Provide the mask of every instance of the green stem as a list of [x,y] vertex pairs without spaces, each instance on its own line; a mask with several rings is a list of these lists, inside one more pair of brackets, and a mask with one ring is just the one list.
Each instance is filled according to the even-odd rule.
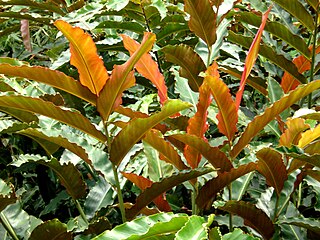
[[83,165],[90,175],[91,175],[95,182],[97,182],[99,179],[96,174],[95,174],[90,166],[85,162],[83,162]]
[[210,66],[211,62],[210,60],[211,56],[211,46],[208,46],[208,55],[207,64],[207,68]]
[[122,195],[121,188],[119,180],[117,171],[117,167],[113,164],[112,163],[113,169],[113,173],[115,178],[117,194],[119,203],[119,206],[123,223],[126,222],[125,210],[124,203]]
[[19,239],[16,234],[10,223],[6,217],[1,211],[0,214],[0,222],[4,227],[9,234],[13,240],[19,240]]
[[196,198],[198,194],[198,186],[197,181],[196,183],[193,187],[192,196],[192,215],[197,215],[198,213],[198,208],[196,202]]
[[275,223],[278,216],[278,212],[277,214],[279,202],[279,198],[277,195],[276,203],[274,211],[273,223],[274,221]]
[[[231,233],[233,230],[233,214],[231,213],[229,213],[229,227]],[[229,199],[231,202],[232,198],[232,184],[230,184],[228,185],[229,195]]]
[[79,202],[79,201],[75,199],[74,201],[77,208],[82,218],[87,225],[89,225],[89,222]]
[[302,196],[302,183],[299,184],[298,193],[298,197],[296,205],[296,208],[299,208],[301,202]]

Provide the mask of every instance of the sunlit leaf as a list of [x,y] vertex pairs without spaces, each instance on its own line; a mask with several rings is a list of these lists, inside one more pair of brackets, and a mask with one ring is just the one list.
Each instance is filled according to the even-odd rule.
[[301,134],[301,138],[300,138],[298,146],[302,148],[306,146],[306,145],[319,138],[320,136],[320,124],[319,124],[313,129],[308,130]]
[[234,159],[241,151],[251,140],[255,136],[270,122],[278,115],[283,111],[299,100],[308,95],[312,92],[320,88],[320,80],[317,80],[302,86],[292,91],[287,95],[283,96],[282,98],[266,109],[264,113],[254,118],[254,120],[250,122],[237,143],[232,149],[230,154]]
[[100,92],[104,86],[109,77],[106,69],[103,62],[102,58],[97,55],[97,49],[94,42],[90,36],[78,27],[73,27],[65,21],[61,20],[56,20],[55,25],[65,36],[69,40],[70,44],[70,48],[71,56],[70,63],[75,66],[78,70],[81,84],[89,88],[92,93],[98,96]]
[[179,230],[175,236],[175,240],[195,239],[200,240],[204,240],[208,239],[208,228],[205,223],[206,223],[205,219],[204,218],[200,216],[192,215],[191,217],[190,215],[188,222]]
[[311,127],[307,124],[306,124],[304,119],[298,118],[293,118],[295,119],[290,119],[286,122],[287,128],[284,133],[280,136],[279,143],[280,146],[284,146],[289,148],[293,145],[298,145],[298,143],[301,137],[302,132]]
[[72,234],[72,233],[67,231],[67,225],[63,223],[62,223],[57,219],[52,219],[36,227],[31,234],[30,238],[28,239],[33,240],[45,239],[48,240],[69,240],[73,239]]

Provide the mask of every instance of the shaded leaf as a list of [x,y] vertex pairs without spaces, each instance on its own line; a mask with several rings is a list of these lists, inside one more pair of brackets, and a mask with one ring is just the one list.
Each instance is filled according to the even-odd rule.
[[78,27],[73,27],[66,22],[62,20],[57,20],[54,24],[65,36],[69,40],[70,44],[70,48],[71,56],[70,63],[75,66],[78,70],[81,84],[89,88],[92,93],[98,96],[100,92],[104,86],[109,77],[106,69],[103,62],[102,58],[97,55],[97,49],[94,42],[90,36]]
[[208,232],[207,234],[208,229],[205,225],[206,222],[204,218],[200,216],[192,215],[194,216],[190,216],[188,220],[184,226],[179,230],[175,236],[175,240],[195,239],[200,240],[204,240],[208,239]]
[[1,112],[4,112],[19,120],[23,122],[29,123],[33,122],[37,122],[39,121],[38,117],[34,114],[29,112],[23,111],[9,107],[5,107],[1,106],[0,109]]
[[282,98],[266,109],[264,113],[254,118],[254,120],[249,123],[247,127],[244,131],[236,145],[232,149],[230,153],[231,157],[235,158],[241,151],[251,140],[255,136],[270,122],[278,115],[287,108],[299,100],[308,95],[312,92],[319,88],[320,88],[320,80],[316,80],[306,85],[304,85],[292,91],[287,95],[283,96]]
[[289,156],[295,159],[297,159],[301,161],[305,162],[317,167],[320,167],[320,154],[316,154],[312,155],[305,153],[306,154],[290,153],[286,153],[285,155]]
[[244,223],[257,231],[262,235],[264,239],[271,239],[275,231],[274,226],[272,222],[266,214],[266,213],[259,209],[254,205],[250,203],[242,201],[229,201],[222,207],[218,207],[221,209],[230,213],[235,214],[240,216],[244,219]]
[[0,181],[0,212],[2,212],[7,206],[16,202],[17,198],[12,188],[5,183],[1,178]]
[[144,191],[137,197],[135,205],[131,208],[126,211],[126,215],[128,219],[132,219],[133,218],[146,206],[156,197],[163,193],[180,184],[188,180],[199,177],[199,176],[203,175],[212,171],[212,169],[195,169],[193,170],[185,170],[171,176],[153,184],[150,188],[148,188]]
[[246,174],[255,170],[256,170],[256,164],[254,163],[250,163],[248,164],[239,166],[238,168],[234,168],[227,172],[220,173],[217,177],[212,179],[205,183],[205,184],[199,191],[199,193],[197,197],[196,202],[200,209],[203,209],[208,202],[212,199],[215,198],[216,194],[219,192],[229,184],[236,179]]
[[320,236],[320,221],[316,219],[308,218],[299,217],[295,218],[288,218],[279,220],[280,223],[283,224],[287,224],[296,226],[305,228],[314,232],[319,236]]
[[316,170],[306,170],[305,173],[315,179],[320,182],[320,172]]
[[304,148],[304,151],[307,153],[312,155],[315,154],[319,153],[320,155],[320,141],[316,141],[312,143],[311,143]]
[[259,160],[257,163],[257,170],[266,178],[267,184],[275,188],[278,197],[284,186],[284,183],[287,179],[287,174],[286,167],[283,162],[282,155],[278,152],[270,148],[263,148],[256,153],[256,155]]
[[108,20],[110,21],[104,21],[99,23],[99,25],[94,29],[109,29],[124,30],[128,30],[142,35],[145,30],[145,28],[140,24],[136,22],[131,22],[125,21],[127,22],[112,21]]
[[63,223],[61,223],[58,219],[54,219],[43,223],[35,228],[31,234],[30,238],[28,239],[33,240],[38,240],[42,239],[51,240],[69,240],[73,239],[72,234],[71,232],[67,232],[67,225]]
[[293,118],[295,119],[290,119],[286,122],[287,128],[284,133],[280,136],[279,143],[280,146],[284,146],[289,148],[293,145],[298,145],[298,143],[301,137],[302,132],[305,130],[310,128],[311,127],[307,124],[306,124],[304,119],[298,118]]

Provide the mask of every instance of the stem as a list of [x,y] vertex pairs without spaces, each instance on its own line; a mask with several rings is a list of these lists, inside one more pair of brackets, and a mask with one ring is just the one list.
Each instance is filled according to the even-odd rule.
[[277,210],[278,210],[279,201],[279,197],[277,195],[276,203],[275,207],[274,212],[273,222],[275,222],[278,216]]
[[296,205],[296,208],[299,208],[301,202],[302,192],[302,183],[299,184],[298,193],[298,197]]
[[19,240],[19,239],[16,234],[10,223],[6,217],[1,211],[0,214],[0,222],[4,227],[9,234],[13,240]]
[[198,194],[198,186],[197,181],[193,187],[192,196],[192,215],[197,215],[198,213],[198,208],[196,202],[196,198]]
[[208,46],[208,54],[207,65],[207,69],[210,65],[211,61],[210,62],[211,54],[211,46]]
[[92,170],[92,168],[85,162],[83,162],[83,165],[90,175],[91,175],[95,182],[97,182],[99,179],[96,175]]
[[120,210],[123,223],[126,222],[125,209],[122,195],[121,188],[119,180],[117,171],[117,167],[113,164],[112,163],[113,169],[113,173],[115,178],[117,194],[119,203],[119,206]]
[[[233,214],[231,213],[229,213],[229,228],[231,233],[233,230],[233,218],[232,220]],[[229,195],[229,199],[231,202],[232,198],[232,184],[230,184],[228,185]]]
[[79,201],[75,199],[74,201],[77,208],[82,218],[87,225],[89,225],[89,222],[79,202]]

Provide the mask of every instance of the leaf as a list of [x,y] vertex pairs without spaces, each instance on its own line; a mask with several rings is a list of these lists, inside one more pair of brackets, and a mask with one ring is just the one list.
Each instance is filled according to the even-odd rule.
[[112,111],[116,108],[121,104],[121,96],[124,90],[125,90],[133,85],[135,80],[132,69],[139,59],[147,52],[151,49],[153,44],[155,41],[155,35],[151,33],[145,33],[141,44],[139,48],[127,61],[127,62],[122,65],[118,66],[118,65],[114,66],[111,77],[107,82],[100,95],[97,101],[97,109],[104,120],[107,120]]
[[17,198],[14,192],[13,193],[13,188],[12,188],[5,183],[4,180],[0,179],[0,212],[2,212],[7,206],[16,202]]
[[219,131],[227,137],[229,141],[233,141],[232,140],[237,130],[236,126],[238,119],[238,115],[237,111],[236,106],[231,96],[230,91],[226,84],[221,80],[218,71],[218,65],[214,62],[210,69],[211,73],[206,75],[205,80],[211,89],[211,92],[218,107],[219,111],[217,115],[218,123],[218,127]]
[[312,92],[319,88],[320,88],[320,80],[317,80],[302,86],[292,91],[288,94],[284,96],[279,100],[265,110],[264,113],[254,118],[254,120],[249,123],[247,127],[244,131],[237,143],[232,149],[230,153],[231,157],[235,158],[241,151],[251,140],[255,136],[270,122],[278,115],[287,108],[299,100],[308,95]]
[[301,148],[305,147],[306,145],[319,138],[320,136],[320,124],[319,124],[313,129],[308,130],[301,134],[301,138],[299,140],[298,146]]
[[189,85],[193,91],[198,92],[201,85],[203,81],[203,78],[199,76],[199,73],[207,69],[203,61],[197,53],[190,47],[186,45],[180,44],[182,45],[178,45],[172,46],[168,45],[161,49],[165,54],[166,60],[175,64],[179,65],[181,67],[179,72],[181,77],[188,79]]
[[180,111],[191,106],[187,103],[183,102],[179,100],[168,100],[164,105],[159,113],[155,113],[155,114],[147,118],[137,118],[130,121],[128,125],[124,128],[120,132],[114,139],[111,145],[110,155],[110,159],[115,165],[119,165],[122,160],[128,152],[134,145],[137,142],[152,128],[162,121]]
[[203,139],[196,136],[191,135],[187,134],[175,134],[169,136],[172,137],[192,147],[198,151],[208,160],[211,165],[215,167],[218,171],[222,172],[231,170],[233,168],[232,164],[226,155],[223,152],[222,153],[218,147],[211,147],[207,141],[206,143]]
[[[152,181],[147,178],[131,173],[121,172],[124,177],[125,177],[132,182],[143,191],[147,188],[151,187],[153,183]],[[169,204],[166,200],[165,197],[165,193],[153,199],[153,201],[160,211],[170,212],[171,210],[171,208]]]
[[266,178],[267,184],[275,188],[278,197],[284,186],[284,183],[287,179],[287,174],[286,167],[283,162],[282,155],[278,152],[270,148],[263,148],[256,153],[256,155],[259,160],[257,163],[257,170]]
[[175,236],[175,239],[178,240],[195,239],[200,240],[204,240],[208,239],[208,232],[207,234],[208,229],[205,225],[206,222],[204,218],[200,216],[192,215],[194,216],[190,216],[188,220],[184,226],[179,230]]
[[161,239],[168,235],[174,234],[176,232],[185,225],[189,218],[188,216],[184,214],[163,213],[159,213],[154,215],[145,217],[138,218],[130,222],[125,223],[117,226],[111,230],[106,231],[92,239],[95,240],[112,240],[117,239],[128,240],[151,239]]
[[0,19],[11,18],[13,18],[23,20],[29,20],[38,23],[50,26],[52,26],[52,22],[51,24],[52,19],[45,17],[39,17],[39,15],[28,14],[26,13],[22,13],[10,11],[6,11],[4,12],[0,12]]
[[94,125],[92,125],[90,121],[78,112],[72,112],[68,110],[63,109],[54,105],[53,103],[44,101],[40,99],[28,97],[20,96],[16,96],[10,95],[12,96],[0,96],[0,106],[9,107],[21,110],[35,113],[43,115],[57,120],[61,122],[65,123],[86,133],[92,136],[102,142],[106,142],[106,136],[96,129]]
[[136,22],[131,22],[125,21],[127,22],[112,21],[108,20],[110,21],[104,21],[100,22],[98,26],[94,29],[109,29],[124,30],[128,30],[128,31],[137,33],[142,35],[145,31],[145,28],[140,24]]
[[[0,63],[0,74],[3,74],[16,77],[21,77],[47,84],[76,96],[94,105],[96,104],[96,98],[88,89],[84,87],[77,81],[71,77],[68,76],[61,72],[47,68],[37,66],[33,67],[24,65],[20,66],[15,66],[12,64]],[[12,61],[15,59],[11,59]]]
[[[208,110],[207,110],[210,105],[212,100],[210,88],[205,81],[199,88],[199,101],[197,105],[197,111],[193,117],[189,119],[188,124],[187,130],[187,134],[193,135],[197,136],[206,140],[204,135],[208,128],[207,120]],[[197,167],[201,159],[201,155],[196,149],[186,145],[185,149],[184,150],[184,155],[186,159],[188,164],[193,168]]]
[[319,236],[320,236],[320,221],[316,219],[300,217],[295,217],[297,218],[288,218],[279,220],[279,223],[282,224],[287,224],[305,228],[315,233]]
[[259,238],[254,237],[250,235],[246,234],[240,229],[236,228],[235,230],[234,228],[234,231],[223,235],[221,239],[222,240],[258,240]]
[[299,140],[301,139],[301,135],[303,131],[310,128],[311,127],[307,124],[306,124],[304,119],[298,118],[293,118],[295,119],[290,119],[286,122],[287,128],[284,133],[280,136],[279,143],[280,146],[284,146],[289,148],[293,145],[298,145]]
[[254,163],[250,163],[248,164],[239,166],[238,168],[234,168],[232,169],[228,172],[224,172],[220,173],[217,177],[212,179],[205,183],[205,184],[199,191],[196,201],[197,204],[200,209],[203,209],[208,202],[212,199],[215,198],[216,194],[219,192],[229,184],[233,181],[242,176],[246,174],[255,170],[256,170],[256,164]]
[[31,234],[31,235],[29,239],[32,240],[46,239],[47,240],[69,240],[73,239],[72,234],[71,232],[67,232],[67,225],[63,223],[62,223],[57,219],[53,219],[48,221],[47,221],[40,225],[35,228]]
[[186,12],[190,14],[190,19],[188,23],[190,30],[192,31],[206,43],[210,47],[213,45],[217,38],[216,33],[216,14],[213,10],[208,0],[184,0],[185,4],[184,9]]
[[104,86],[109,77],[109,76],[103,62],[102,58],[97,55],[97,49],[94,42],[90,36],[78,27],[73,27],[65,21],[61,20],[57,20],[54,24],[65,36],[69,40],[70,44],[70,48],[71,56],[70,63],[75,66],[78,70],[81,84],[89,88],[92,93],[98,96],[100,92]]
[[[142,57],[136,62],[135,67],[140,74],[151,81],[157,88],[159,97],[162,104],[168,99],[167,93],[167,89],[163,75],[160,73],[158,65],[152,58],[150,54],[146,53],[142,55]],[[129,52],[131,57],[138,49],[139,49],[140,45],[139,43],[127,36],[122,34],[123,42],[124,42],[124,46]]]
[[315,154],[311,155],[306,153],[305,154],[289,153],[284,154],[288,156],[289,156],[295,159],[297,159],[301,161],[305,162],[317,167],[320,167],[320,154]]
[[178,170],[188,169],[188,168],[181,159],[179,155],[172,145],[164,139],[160,132],[155,130],[150,130],[152,131],[147,132],[143,140],[153,147],[155,149],[160,153],[162,154],[162,155],[161,159],[175,166]]
[[236,106],[237,111],[239,108],[243,93],[246,82],[246,80],[248,77],[258,56],[259,49],[262,35],[270,10],[271,12],[272,5],[271,5],[268,10],[264,13],[262,17],[262,21],[257,33],[250,47],[245,61],[244,70],[242,74],[240,85],[239,89],[236,95],[236,100],[235,102]]
[[254,205],[250,203],[242,201],[235,201],[231,200],[226,203],[223,207],[218,207],[221,209],[230,213],[238,215],[244,219],[244,223],[249,226],[251,227],[260,233],[264,239],[271,239],[275,231],[274,226],[272,222],[266,214],[266,213],[259,209]]
[[29,21],[27,20],[21,20],[20,22],[21,26],[20,28],[21,34],[23,41],[25,47],[27,51],[31,52],[32,50],[30,35],[29,26]]
[[192,170],[184,170],[180,172],[153,184],[150,188],[148,188],[144,191],[137,197],[135,205],[131,208],[126,211],[127,220],[128,219],[132,219],[146,206],[156,197],[163,193],[180,184],[188,180],[199,177],[199,176],[203,175],[212,171],[212,169],[196,169]]

